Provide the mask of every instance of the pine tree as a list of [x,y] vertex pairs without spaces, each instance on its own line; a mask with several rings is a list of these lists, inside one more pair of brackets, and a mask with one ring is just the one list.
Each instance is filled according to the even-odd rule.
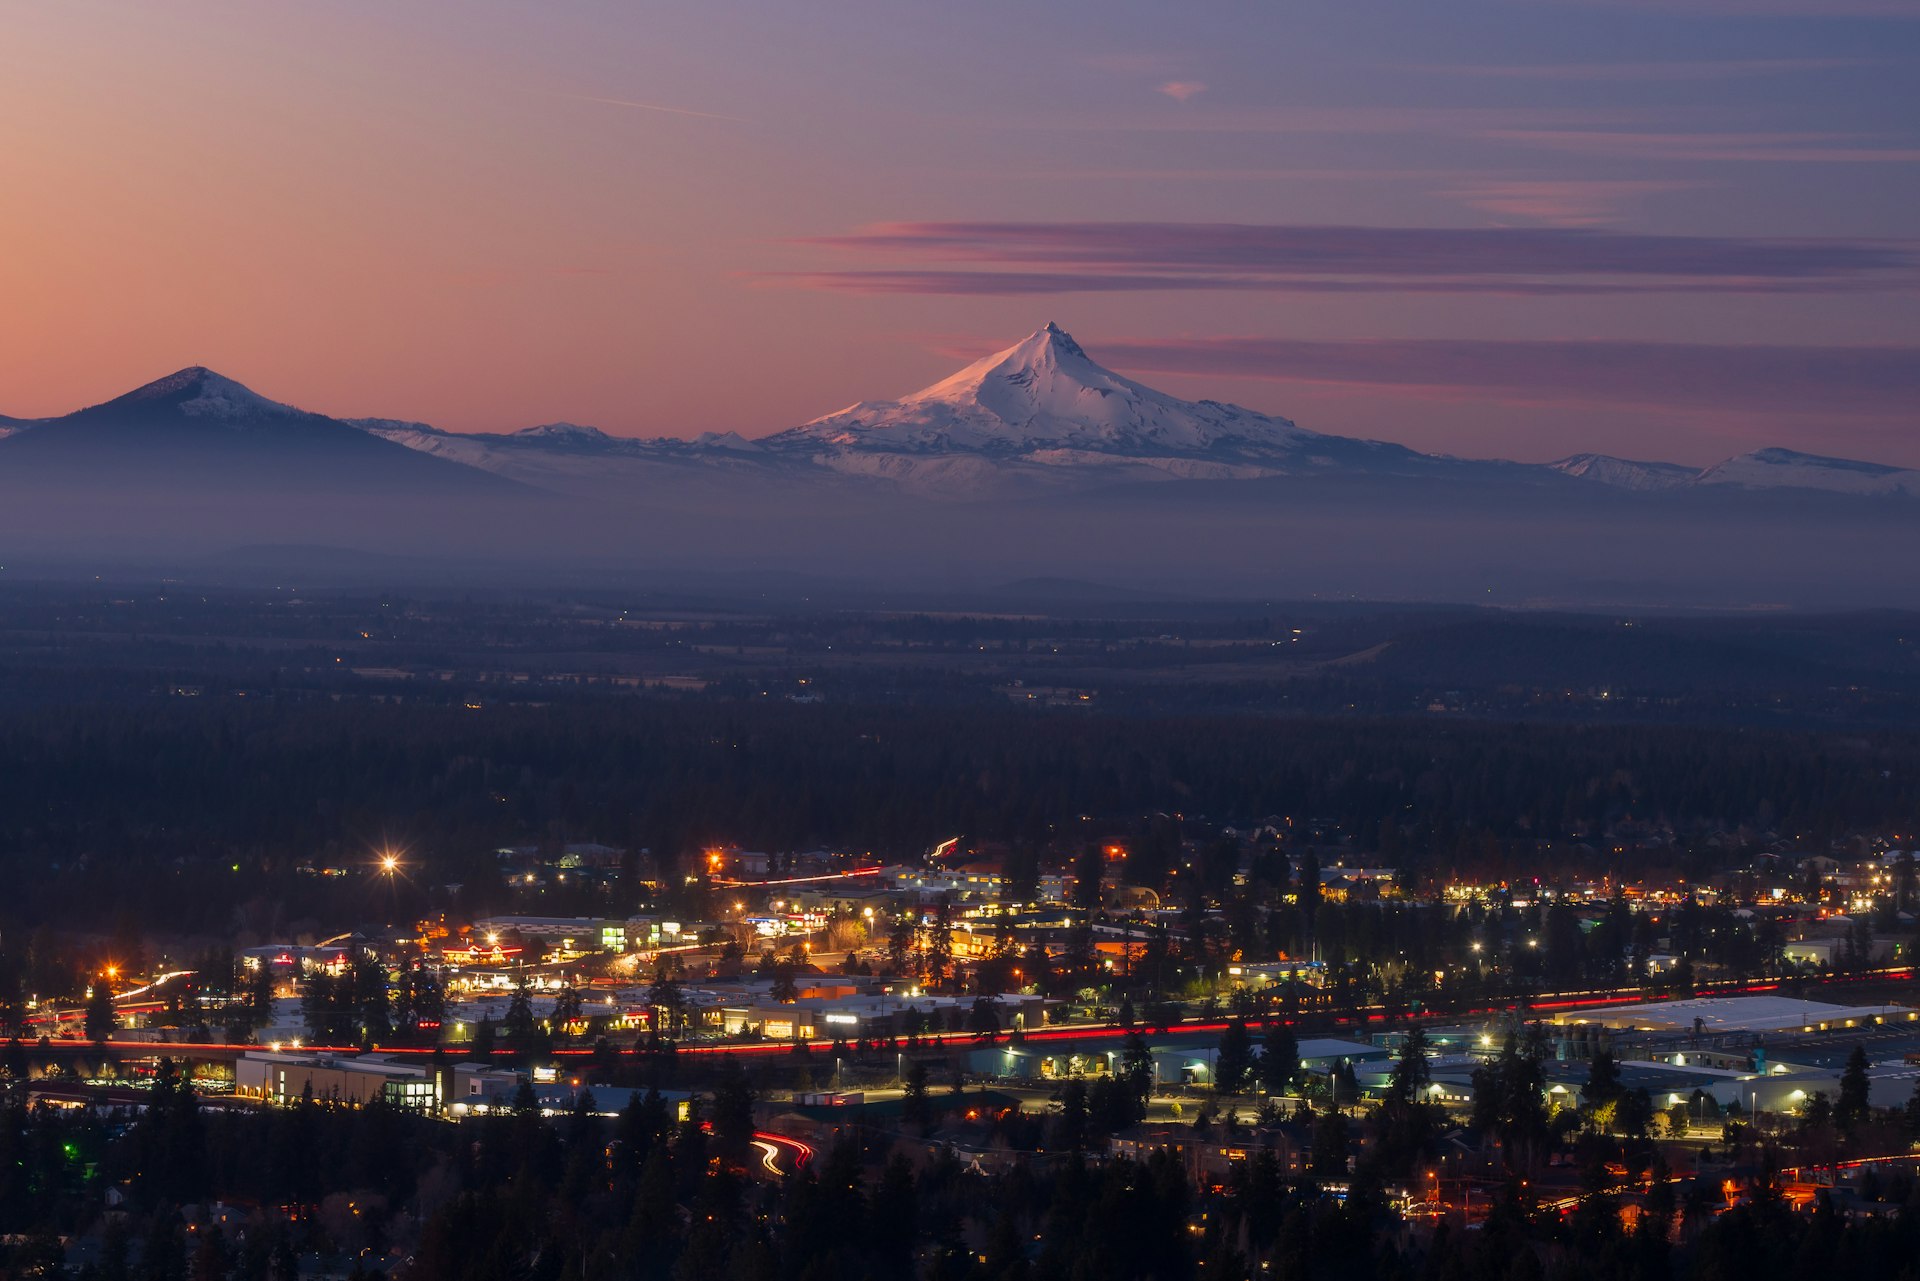
[[753,1112],[755,1095],[752,1086],[738,1061],[730,1054],[722,1057],[719,1079],[714,1092],[712,1115],[713,1135],[722,1152],[733,1159],[742,1159],[746,1153],[754,1133]]
[[1215,1086],[1221,1093],[1238,1094],[1246,1088],[1254,1066],[1253,1042],[1244,1021],[1232,1018],[1221,1033],[1215,1065]]
[[783,959],[775,963],[770,994],[775,1001],[781,1003],[791,1003],[797,999],[798,989],[795,978],[795,966],[791,960]]
[[1597,1109],[1618,1099],[1621,1092],[1621,1075],[1617,1061],[1608,1048],[1602,1047],[1595,1054],[1591,1061],[1587,1081],[1580,1092],[1589,1109]]
[[516,1050],[525,1049],[532,1039],[535,1028],[530,986],[524,972],[517,977],[503,1021],[503,1028]]
[[943,895],[936,906],[934,918],[929,926],[925,960],[928,983],[936,989],[945,984],[952,962],[953,905],[950,896]]
[[659,962],[648,998],[651,1033],[655,1040],[678,1036],[683,1027],[685,1015],[685,1000],[680,984],[665,959]]
[[1282,1095],[1290,1092],[1298,1079],[1300,1067],[1298,1042],[1292,1028],[1283,1022],[1276,1022],[1267,1028],[1263,1037],[1262,1048],[1257,1070],[1262,1089],[1269,1095]]
[[932,1115],[928,1095],[928,1073],[924,1064],[916,1062],[909,1071],[903,1095],[903,1118],[907,1124],[914,1126],[923,1134],[930,1128]]
[[564,980],[560,991],[556,994],[552,1022],[555,1032],[564,1032],[581,1019],[584,1011],[584,1001],[580,991],[570,977]]
[[254,1030],[267,1026],[272,1022],[274,993],[271,963],[263,958],[257,968],[248,973],[245,988],[245,1012],[247,1024]]
[[105,980],[101,979],[94,984],[85,1007],[84,1026],[88,1039],[98,1043],[109,1039],[118,1026],[118,1019],[112,1003],[110,990]]
[[1119,1062],[1121,1077],[1135,1097],[1143,1114],[1152,1090],[1154,1070],[1151,1048],[1143,1036],[1136,1032],[1127,1036]]
[[1834,1110],[1834,1119],[1841,1131],[1850,1135],[1870,1118],[1870,1087],[1867,1056],[1863,1045],[1856,1044],[1849,1056],[1839,1082],[1838,1094]]
[[1055,1122],[1050,1144],[1052,1148],[1068,1151],[1079,1151],[1085,1147],[1088,1135],[1087,1089],[1082,1081],[1075,1079],[1068,1082],[1061,1093],[1061,1112]]

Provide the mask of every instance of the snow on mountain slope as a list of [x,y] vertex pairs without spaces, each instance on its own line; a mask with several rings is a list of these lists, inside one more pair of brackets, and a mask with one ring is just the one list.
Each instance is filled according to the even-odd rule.
[[447,431],[417,422],[368,418],[349,421],[364,431],[413,450],[470,466],[540,489],[617,505],[690,501],[703,494],[707,502],[724,502],[729,491],[741,488],[751,473],[767,473],[772,480],[786,469],[768,467],[756,444],[732,433],[707,433],[691,441],[679,438],[638,439],[614,436],[596,428],[567,423],[546,424],[509,433],[467,434]]
[[1221,452],[1255,456],[1287,455],[1322,437],[1286,421],[1215,401],[1184,402],[1097,366],[1065,331],[1050,323],[1017,345],[971,364],[949,378],[897,401],[862,402],[766,440],[768,447],[793,453],[811,448],[914,453],[976,453],[1021,456],[1043,450],[1070,450],[1089,455],[1168,456]]
[[349,424],[373,435],[421,453],[498,473],[505,470],[494,465],[494,442],[491,438],[443,431],[423,423],[381,419],[350,419]]
[[1737,456],[1703,471],[1694,483],[1703,486],[1734,486],[1747,489],[1794,488],[1863,495],[1903,494],[1920,497],[1920,470],[1904,469],[1887,465],[1819,456],[1781,448],[1769,448]]
[[1594,453],[1580,453],[1546,464],[1548,468],[1566,475],[1621,489],[1646,492],[1676,488],[1694,481],[1699,475],[1699,469],[1678,464],[1632,460]]
[[398,444],[532,483],[576,490],[586,482],[603,494],[631,485],[691,483],[696,468],[720,477],[752,474],[771,481],[835,478],[949,501],[1096,488],[1149,480],[1232,481],[1279,477],[1337,476],[1536,488],[1575,479],[1606,489],[1679,495],[1693,486],[1811,489],[1853,494],[1920,493],[1920,472],[1765,449],[1706,469],[1584,452],[1544,465],[1465,459],[1418,452],[1398,444],[1315,433],[1284,419],[1213,400],[1185,401],[1105,370],[1065,331],[1050,323],[1020,342],[900,400],[864,402],[754,441],[732,433],[638,440],[568,423],[552,423],[508,434],[462,435],[415,423],[365,419],[354,424]]

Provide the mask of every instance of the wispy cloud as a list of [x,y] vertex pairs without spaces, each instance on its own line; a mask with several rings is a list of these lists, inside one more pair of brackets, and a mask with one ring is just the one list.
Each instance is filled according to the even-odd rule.
[[1081,293],[1166,292],[1242,292],[1316,294],[1480,295],[1510,297],[1571,297],[1683,292],[1698,293],[1787,295],[1860,291],[1878,286],[1810,281],[1685,281],[1644,283],[1587,281],[1339,279],[1090,274],[1082,272],[876,271],[746,273],[746,278],[763,286],[796,288],[858,295],[1027,296]]
[[1767,293],[1911,287],[1920,282],[1920,252],[1909,242],[1650,235],[1571,228],[1446,228],[1133,222],[943,222],[879,224],[850,234],[801,242],[865,259],[855,268],[791,273],[770,280],[853,293],[1012,294],[1141,290],[1579,294],[1662,291]]
[[560,94],[572,100],[650,112],[742,123],[753,123],[742,117],[663,104],[609,97],[573,94]]
[[1169,80],[1155,87],[1157,92],[1184,103],[1206,91],[1208,85],[1202,82],[1189,80]]
[[1419,70],[1478,79],[1602,82],[1684,82],[1809,73],[1888,65],[1886,58],[1803,58],[1593,62],[1487,65],[1424,65]]
[[1640,106],[1593,107],[1390,105],[1327,106],[1301,105],[1280,107],[1213,107],[1186,113],[1144,112],[1116,117],[1112,111],[1049,118],[1046,128],[1069,133],[1217,133],[1225,135],[1369,136],[1441,136],[1482,138],[1503,130],[1539,128],[1593,129],[1651,127],[1670,117]]
[[1569,4],[1589,7],[1655,10],[1668,15],[1740,18],[1816,18],[1860,17],[1898,19],[1920,19],[1920,5],[1911,0],[1564,0]]
[[1846,163],[1912,163],[1920,161],[1920,148],[1851,135],[1823,133],[1678,133],[1567,129],[1494,129],[1483,132],[1483,138],[1542,149],[1578,154],[1683,162]]
[[1044,127],[1057,132],[1112,135],[1209,134],[1224,137],[1382,137],[1441,138],[1513,148],[1680,163],[1727,162],[1902,164],[1920,160],[1920,150],[1908,135],[1892,133],[1746,131],[1681,127],[1684,121],[1720,122],[1728,119],[1725,112],[1658,110],[1642,106],[1581,107],[1529,106],[1303,106],[1272,108],[1219,108],[1202,102],[1186,112],[1149,111],[1049,118]]
[[1611,180],[1549,179],[1545,180],[1489,180],[1460,184],[1444,192],[1466,205],[1499,218],[1509,218],[1567,227],[1592,227],[1617,220],[1626,207],[1650,195],[1693,189],[1701,185],[1693,182],[1654,180]]
[[1113,51],[1084,54],[1077,60],[1084,65],[1115,74],[1140,76],[1176,74],[1189,60],[1187,56],[1164,50],[1137,51]]
[[1725,345],[1598,341],[1395,340],[1317,341],[1264,338],[1203,338],[1199,339],[1103,341],[1099,347],[1100,358],[1128,371],[1238,377],[1289,383],[1364,387],[1386,392],[1547,405],[1619,405],[1750,413],[1822,413],[1879,417],[1908,415],[1920,392],[1920,347]]

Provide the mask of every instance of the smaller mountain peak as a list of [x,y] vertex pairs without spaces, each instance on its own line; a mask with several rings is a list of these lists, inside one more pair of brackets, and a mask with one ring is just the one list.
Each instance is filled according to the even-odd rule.
[[128,399],[152,400],[190,390],[197,387],[209,378],[222,377],[203,365],[192,365],[138,387],[127,395]]
[[761,446],[756,442],[743,437],[736,431],[716,432],[708,431],[701,433],[693,439],[692,443],[695,448],[743,452],[761,452]]
[[192,365],[146,384],[121,397],[114,403],[122,405],[167,405],[189,416],[213,418],[233,418],[293,415],[301,411],[261,396],[244,385],[202,365]]
[[1886,476],[1898,473],[1906,469],[1888,465],[1858,460],[1818,455],[1783,447],[1765,447],[1728,460],[1729,464],[1745,461],[1770,467],[1812,469]]
[[533,440],[543,439],[556,440],[591,441],[598,442],[610,439],[605,432],[595,427],[562,421],[528,427],[512,433],[514,438]]

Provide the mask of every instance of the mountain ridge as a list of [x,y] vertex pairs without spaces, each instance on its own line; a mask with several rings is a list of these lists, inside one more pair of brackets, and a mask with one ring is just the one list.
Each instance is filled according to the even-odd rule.
[[[113,565],[163,566],[239,548],[334,547],[506,582],[599,582],[643,569],[705,574],[768,570],[912,586],[1083,581],[1147,590],[1608,606],[1639,602],[1748,608],[1920,601],[1920,515],[1907,470],[1778,450],[1752,452],[1707,470],[1579,456],[1555,465],[1462,459],[1319,433],[1216,401],[1182,401],[1102,370],[1057,326],[899,401],[868,402],[759,441],[726,434],[636,442],[566,423],[484,437],[393,419],[335,419],[267,401],[233,380],[196,365],[74,414],[25,424],[0,442],[0,565],[87,576]],[[295,583],[335,573],[306,555],[263,551]],[[1618,482],[1651,474],[1665,487],[1635,493]]]
[[1184,401],[1105,369],[1064,329],[1050,321],[1017,344],[975,360],[946,378],[894,400],[864,400],[796,426],[750,440],[732,432],[682,437],[626,438],[566,422],[501,433],[457,433],[419,424],[370,419],[348,421],[412,447],[514,475],[514,458],[538,451],[645,461],[823,471],[947,499],[1155,479],[1235,480],[1359,471],[1398,476],[1468,475],[1549,485],[1562,480],[1638,494],[1721,486],[1755,491],[1773,488],[1920,496],[1920,471],[1767,447],[1701,467],[1588,452],[1541,464],[1423,453],[1397,443],[1314,432],[1290,420],[1217,400]]
[[961,500],[1160,480],[1223,481],[1341,474],[1546,485],[1570,483],[1641,494],[1680,494],[1692,489],[1805,490],[1860,496],[1920,497],[1920,470],[1769,447],[1703,467],[1582,452],[1545,464],[1427,454],[1396,443],[1315,432],[1286,419],[1217,400],[1185,401],[1103,368],[1065,329],[1050,321],[1024,339],[899,399],[864,401],[753,440],[732,432],[649,438],[618,437],[595,427],[560,420],[501,433],[463,433],[404,419],[327,417],[274,401],[203,365],[188,366],[107,401],[58,418],[0,420],[0,462],[44,451],[60,435],[94,434],[143,450],[163,442],[129,434],[129,423],[163,424],[179,439],[193,431],[257,436],[271,428],[314,445],[316,432],[348,431],[467,472],[565,491],[592,480],[603,496],[618,497],[622,476],[663,465],[769,477],[834,476],[930,497]]

